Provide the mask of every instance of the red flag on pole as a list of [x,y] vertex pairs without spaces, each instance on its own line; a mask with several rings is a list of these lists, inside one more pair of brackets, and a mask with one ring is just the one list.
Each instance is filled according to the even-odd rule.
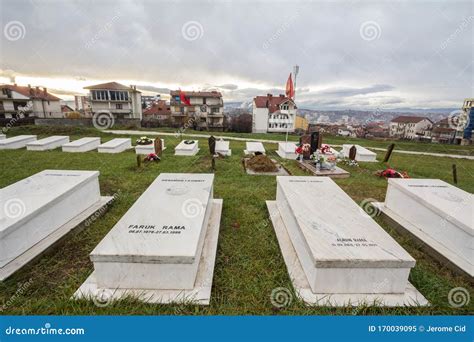
[[184,92],[180,89],[179,91],[180,101],[184,104],[188,106],[191,106],[190,99],[186,97]]
[[292,79],[292,75],[290,72],[290,74],[287,81],[286,86],[286,96],[290,98],[293,98],[295,94],[294,89],[294,85]]

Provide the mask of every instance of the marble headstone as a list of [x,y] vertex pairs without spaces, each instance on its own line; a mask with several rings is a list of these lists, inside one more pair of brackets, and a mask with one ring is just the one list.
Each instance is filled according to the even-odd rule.
[[228,141],[221,140],[217,140],[216,143],[215,152],[220,154],[222,155],[229,156],[231,155],[230,142]]
[[276,151],[278,155],[282,158],[295,160],[297,157],[296,151],[297,147],[295,143],[291,142],[282,142],[278,143],[278,150]]
[[254,153],[261,154],[265,154],[266,152],[264,147],[262,143],[260,142],[246,142],[246,150],[243,152],[246,154],[256,154]]
[[131,139],[129,138],[115,138],[111,140],[98,146],[98,152],[101,153],[120,153],[129,149],[132,148],[131,143]]
[[65,152],[86,152],[91,151],[97,149],[100,144],[100,138],[98,137],[86,137],[71,142],[66,144],[62,145],[62,151]]
[[17,149],[24,148],[28,143],[36,140],[37,136],[35,135],[18,135],[20,136],[16,136],[0,140],[0,149]]
[[182,156],[192,156],[196,155],[199,151],[198,142],[197,140],[182,140],[175,148],[175,155]]
[[351,157],[350,156],[350,151],[353,146],[355,146],[356,150],[355,160],[359,162],[376,162],[376,153],[373,152],[359,145],[345,144],[343,144],[343,150],[342,148],[343,155],[347,158]]

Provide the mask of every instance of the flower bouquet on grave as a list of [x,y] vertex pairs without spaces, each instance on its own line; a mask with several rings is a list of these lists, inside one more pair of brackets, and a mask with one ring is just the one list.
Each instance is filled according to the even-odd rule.
[[145,136],[141,137],[136,140],[136,144],[139,145],[149,145],[153,143],[153,141],[152,139]]
[[185,139],[184,144],[189,145],[193,144],[196,142],[193,140],[186,140]]
[[341,162],[345,165],[352,167],[359,167],[359,165],[357,161],[355,160],[351,160],[347,158],[343,158],[342,160],[341,158]]
[[330,153],[327,154],[322,154],[321,157],[321,168],[323,169],[330,170],[334,170],[336,166],[337,160],[336,156],[334,154]]
[[155,153],[151,153],[147,155],[144,159],[145,162],[159,161],[161,160]]

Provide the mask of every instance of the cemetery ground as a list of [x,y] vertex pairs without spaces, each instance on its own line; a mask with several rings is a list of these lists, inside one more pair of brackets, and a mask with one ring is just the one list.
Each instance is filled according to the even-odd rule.
[[[211,298],[209,307],[194,305],[165,305],[147,304],[128,299],[102,307],[86,300],[74,301],[69,299],[94,269],[88,255],[107,233],[161,172],[186,173],[211,173],[211,161],[206,139],[199,139],[200,152],[195,156],[174,156],[174,148],[182,138],[164,136],[166,149],[160,162],[144,164],[138,169],[134,149],[118,154],[101,154],[96,151],[83,153],[63,153],[60,149],[44,152],[20,150],[0,150],[1,188],[46,169],[100,170],[100,186],[102,195],[116,195],[114,202],[101,217],[90,221],[88,228],[84,224],[66,237],[59,244],[0,284],[0,314],[84,315],[97,314],[126,315],[360,315],[411,315],[472,314],[474,310],[474,299],[461,308],[452,307],[448,300],[448,294],[452,288],[463,287],[473,296],[474,288],[467,278],[456,274],[421,250],[417,243],[397,233],[379,217],[374,218],[385,229],[416,259],[416,266],[412,269],[409,280],[432,305],[428,307],[396,308],[381,308],[364,306],[339,308],[307,307],[294,296],[291,282],[264,201],[276,199],[276,177],[247,175],[241,164],[245,141],[231,141],[232,156],[217,159],[214,186],[214,198],[222,198],[224,202]],[[390,167],[407,172],[412,178],[438,178],[453,184],[451,169],[453,162],[458,166],[458,187],[474,193],[474,160],[468,160],[412,155],[392,154]],[[350,178],[334,180],[361,206],[369,200],[384,201],[387,180],[372,175],[374,171],[385,168],[383,163],[373,163],[360,163],[360,167],[340,166],[351,173]],[[72,140],[84,137],[100,136],[103,142],[119,136],[87,128],[47,127],[21,127],[8,130],[7,136],[22,134],[36,134],[41,138],[52,135],[69,135]],[[299,168],[296,161],[280,159],[275,152],[277,144],[265,143],[267,154],[278,160],[294,175],[309,175]],[[284,307],[278,309],[271,304],[272,290],[285,287],[291,293]],[[325,143],[346,143],[338,137],[340,141],[324,140]],[[357,140],[362,146],[372,146],[364,140]],[[459,146],[460,150],[472,151],[472,147]],[[385,153],[377,151],[379,161]],[[460,154],[454,147],[450,147],[453,153]],[[275,139],[272,134],[265,139]],[[138,136],[132,136],[133,143]]]

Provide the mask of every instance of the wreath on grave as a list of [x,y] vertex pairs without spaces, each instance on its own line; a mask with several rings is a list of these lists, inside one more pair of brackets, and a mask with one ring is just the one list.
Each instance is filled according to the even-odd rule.
[[153,141],[152,139],[145,136],[141,137],[136,140],[136,144],[139,145],[149,145],[153,143]]
[[193,144],[196,142],[193,140],[186,140],[185,139],[184,144],[189,145]]

